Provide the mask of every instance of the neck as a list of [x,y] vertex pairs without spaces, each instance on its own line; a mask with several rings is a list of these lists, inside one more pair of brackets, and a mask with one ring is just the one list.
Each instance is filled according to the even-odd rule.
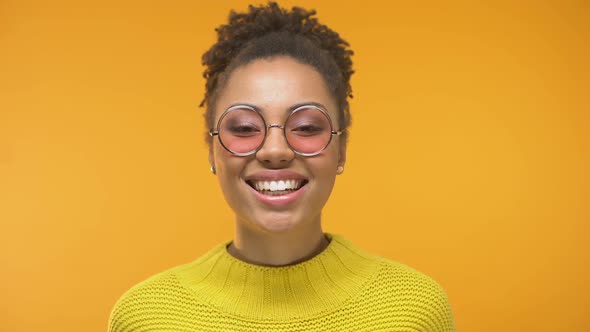
[[217,311],[224,312],[249,320],[261,320],[290,321],[319,316],[340,307],[359,294],[371,279],[376,277],[382,261],[379,257],[366,253],[347,240],[332,233],[324,233],[329,241],[328,247],[314,257],[295,265],[281,266],[263,266],[251,264],[238,259],[227,252],[228,241],[221,244],[191,263],[182,266],[175,272],[181,283],[190,289],[192,294],[198,295],[199,304],[205,303],[215,307]]
[[328,246],[329,242],[322,230],[319,220],[306,229],[292,229],[288,231],[273,233],[263,233],[244,227],[240,227],[241,223],[238,222],[235,232],[234,239],[227,248],[228,253],[238,259],[252,264],[270,266],[282,266],[295,264],[309,259],[320,253]]

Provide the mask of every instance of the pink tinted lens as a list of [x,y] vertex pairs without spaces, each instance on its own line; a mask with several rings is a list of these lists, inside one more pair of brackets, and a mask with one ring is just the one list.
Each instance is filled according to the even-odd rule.
[[265,127],[264,122],[260,114],[253,110],[245,108],[238,108],[229,111],[223,118],[220,124],[219,133],[221,143],[229,150],[239,154],[248,153],[256,150],[263,143],[265,132]]
[[310,107],[298,110],[290,115],[285,126],[286,137],[289,144],[295,150],[301,153],[308,154],[312,154],[320,151],[324,149],[330,141],[331,137],[331,125],[329,119],[326,114],[318,109]]

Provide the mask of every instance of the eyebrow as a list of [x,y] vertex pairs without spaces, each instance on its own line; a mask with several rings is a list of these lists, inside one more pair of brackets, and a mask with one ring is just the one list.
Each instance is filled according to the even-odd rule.
[[[302,106],[310,105],[315,106],[327,111],[327,107],[322,104],[317,102],[301,102],[303,103],[298,103],[291,106],[286,109],[285,112],[288,113]],[[242,105],[251,107],[257,110],[262,112],[266,111],[262,108],[258,106],[252,104],[246,103],[236,103],[231,105],[226,109],[237,106]]]
[[315,102],[307,102],[303,103],[299,103],[292,106],[287,110],[292,111],[302,106],[310,105],[318,107],[324,109],[322,110],[327,110],[326,106],[323,105],[323,104]]

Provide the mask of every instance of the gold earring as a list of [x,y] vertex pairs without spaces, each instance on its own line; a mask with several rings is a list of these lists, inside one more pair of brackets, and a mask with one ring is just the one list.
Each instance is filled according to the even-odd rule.
[[216,170],[215,167],[211,166],[210,169],[211,173],[215,175],[216,174]]
[[338,166],[337,169],[336,173],[338,174],[342,174],[344,170],[344,167],[342,166]]

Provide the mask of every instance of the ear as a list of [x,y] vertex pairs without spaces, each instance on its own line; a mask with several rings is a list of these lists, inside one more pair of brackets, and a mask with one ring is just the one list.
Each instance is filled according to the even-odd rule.
[[214,142],[210,142],[212,143],[209,145],[209,152],[208,157],[209,163],[211,167],[215,167],[215,162],[213,148],[212,144]]
[[339,145],[339,155],[338,166],[345,166],[346,158],[347,143],[341,141]]

